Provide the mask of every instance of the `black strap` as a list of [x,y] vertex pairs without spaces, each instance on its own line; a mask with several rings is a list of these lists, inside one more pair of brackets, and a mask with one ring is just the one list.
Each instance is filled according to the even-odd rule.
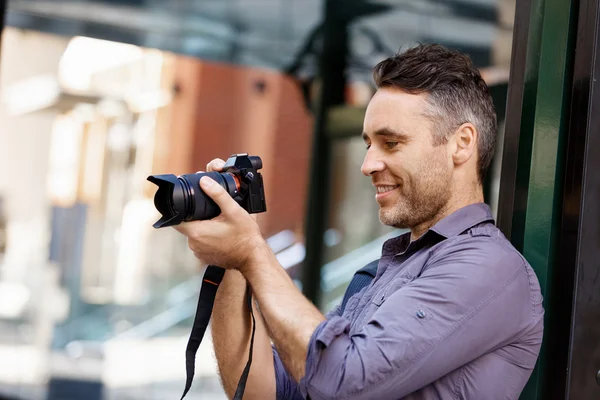
[[369,285],[376,275],[379,259],[378,259],[371,262],[362,268],[357,271],[354,275],[344,295],[341,306],[340,313],[343,313],[344,310],[348,301],[353,295],[357,293],[363,288]]
[[[203,279],[196,312],[191,334],[186,349],[186,385],[181,400],[185,397],[192,385],[193,379],[195,372],[195,360],[196,354],[210,320],[216,294],[225,272],[225,269],[217,266],[209,265],[206,270]],[[250,289],[248,286],[247,295],[247,303],[251,313],[253,326],[248,361],[239,381],[234,400],[242,400],[252,360],[254,340],[256,326],[252,306],[252,298]]]
[[225,269],[215,266],[209,265],[206,270],[204,275],[198,302],[195,318],[189,340],[186,349],[186,384],[181,400],[185,397],[191,387],[195,371],[195,357],[200,344],[202,340],[210,319],[218,287],[222,280],[225,272]]
[[247,303],[252,319],[252,331],[250,344],[249,355],[247,363],[238,382],[238,384],[233,400],[242,400],[251,365],[252,361],[253,353],[254,340],[256,327],[255,317],[253,312],[252,301],[252,296],[251,291],[248,285],[247,292]]

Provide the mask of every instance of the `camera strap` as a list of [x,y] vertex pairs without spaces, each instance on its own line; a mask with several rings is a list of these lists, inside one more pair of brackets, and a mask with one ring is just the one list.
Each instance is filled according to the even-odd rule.
[[[181,400],[185,397],[192,385],[193,378],[195,373],[195,359],[197,351],[202,341],[211,316],[215,298],[217,291],[226,270],[217,266],[209,265],[206,270],[203,279],[196,312],[191,334],[186,349],[186,385]],[[252,299],[251,292],[248,287],[247,294],[247,302],[252,318],[252,331],[248,361],[240,378],[233,400],[242,400],[252,360],[255,333],[256,325],[252,307]]]

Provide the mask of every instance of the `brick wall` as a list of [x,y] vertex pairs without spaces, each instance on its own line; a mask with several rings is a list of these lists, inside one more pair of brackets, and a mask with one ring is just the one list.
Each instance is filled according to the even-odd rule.
[[285,229],[301,230],[303,226],[312,133],[312,117],[305,109],[300,93],[293,80],[275,71],[222,64],[204,62],[184,57],[175,57],[166,66],[178,91],[173,102],[162,114],[156,140],[157,146],[153,173],[189,173],[204,169],[207,162],[216,157],[225,159],[231,154],[245,152],[262,157],[264,167],[262,171],[265,184],[268,211],[258,219],[266,237]]

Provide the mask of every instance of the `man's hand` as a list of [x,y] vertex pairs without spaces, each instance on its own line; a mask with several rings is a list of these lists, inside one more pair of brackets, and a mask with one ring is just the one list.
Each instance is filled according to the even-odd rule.
[[[243,269],[253,261],[257,255],[265,251],[268,246],[262,236],[256,220],[245,210],[227,193],[223,187],[208,177],[203,177],[200,181],[200,188],[221,208],[221,214],[212,220],[185,222],[173,228],[188,237],[188,244],[195,256],[207,264],[215,265],[229,269]],[[221,171],[225,163],[222,159],[215,159],[206,166],[208,171]]]
[[[201,189],[221,208],[221,214],[212,220],[187,222],[174,228],[188,237],[189,246],[196,256],[206,263],[230,269],[238,269],[251,287],[274,343],[285,366],[298,382],[304,375],[309,341],[317,326],[325,319],[318,309],[307,300],[297,288],[262,237],[257,223],[242,207],[238,205],[224,189],[210,178],[203,177],[200,182]],[[207,167],[208,171],[222,169],[224,162],[218,159],[212,161]]]
[[[214,350],[223,387],[229,398],[233,398],[237,388],[238,381],[244,370],[250,347],[250,340],[252,327],[246,296],[247,281],[238,271],[229,270],[225,274],[217,292],[211,317],[211,327]],[[276,378],[272,348],[263,319],[259,311],[255,307],[254,312],[256,320],[255,340],[253,350],[253,358],[243,399],[255,399],[274,400],[276,396]],[[208,164],[206,168],[207,172],[222,171],[225,161],[216,158]],[[196,242],[190,241],[190,247]],[[255,219],[256,214],[251,215]]]

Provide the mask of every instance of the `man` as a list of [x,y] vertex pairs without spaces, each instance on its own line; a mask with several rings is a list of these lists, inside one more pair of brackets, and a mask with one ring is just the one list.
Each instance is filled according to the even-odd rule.
[[[246,360],[251,329],[244,298],[247,283],[251,287],[259,312],[254,358],[244,398],[257,399],[486,399],[517,399],[534,367],[542,341],[543,307],[538,280],[529,265],[494,225],[489,207],[483,203],[482,180],[493,155],[496,131],[496,115],[486,85],[468,57],[436,45],[421,45],[381,62],[373,71],[378,90],[367,108],[364,123],[366,153],[361,172],[372,180],[381,223],[400,228],[411,228],[409,233],[385,242],[374,282],[350,298],[342,313],[339,307],[325,318],[296,288],[259,233],[257,224],[220,186],[203,177],[201,187],[220,207],[223,213],[214,220],[182,224],[177,229],[189,238],[189,245],[199,259],[228,269],[217,295],[212,322],[215,351],[225,391],[232,396]],[[207,168],[220,170],[223,161],[215,160]]]

